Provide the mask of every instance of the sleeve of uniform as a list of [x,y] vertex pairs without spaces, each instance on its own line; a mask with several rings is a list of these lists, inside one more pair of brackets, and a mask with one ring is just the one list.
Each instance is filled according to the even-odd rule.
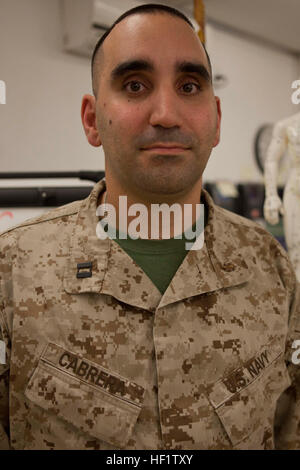
[[13,319],[7,316],[12,312],[12,283],[11,274],[12,268],[11,255],[12,241],[13,237],[8,237],[5,235],[0,235],[0,450],[6,450],[10,449],[9,425],[9,399],[8,395],[9,391],[9,381],[10,357],[11,345],[9,324]]
[[300,285],[296,278],[295,274],[289,261],[285,255],[285,260],[283,261],[285,274],[289,274],[286,278],[286,285],[289,298],[289,317],[288,332],[285,351],[285,361],[291,381],[291,385],[285,391],[278,400],[275,418],[275,448],[283,450],[291,449],[300,449]]
[[0,450],[7,450],[10,448],[9,441],[9,412],[8,399],[9,377],[9,368],[8,359],[9,343],[10,343],[6,328],[4,327],[3,312],[3,306],[1,303],[0,318]]

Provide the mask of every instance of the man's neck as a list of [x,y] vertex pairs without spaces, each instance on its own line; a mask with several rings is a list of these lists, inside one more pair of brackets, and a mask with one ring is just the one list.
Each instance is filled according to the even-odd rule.
[[[173,195],[159,195],[151,196],[151,200],[144,195],[139,196],[126,191],[121,188],[117,191],[107,183],[107,189],[99,198],[98,204],[105,204],[105,208],[110,211],[112,207],[115,215],[111,224],[118,230],[124,233],[130,233],[130,226],[136,228],[142,238],[154,239],[173,238],[191,228],[194,224],[204,214],[200,207],[202,181],[189,190],[183,194]],[[158,212],[159,206],[163,211]]]

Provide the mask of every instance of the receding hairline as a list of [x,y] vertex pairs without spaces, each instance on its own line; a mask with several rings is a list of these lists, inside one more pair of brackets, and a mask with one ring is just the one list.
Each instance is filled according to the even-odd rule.
[[[192,31],[196,34],[195,28],[191,22],[183,14],[182,16],[175,14],[170,11],[158,8],[152,10],[138,11],[130,13],[127,12],[123,14],[99,40],[96,45],[94,51],[92,58],[92,84],[94,96],[96,97],[99,83],[99,71],[100,67],[104,60],[104,52],[103,45],[105,41],[110,34],[117,25],[127,18],[135,15],[150,14],[164,14],[177,18],[181,19],[187,23],[191,27]],[[205,45],[199,39],[199,43],[200,43],[205,53],[209,69],[212,77],[212,68],[210,58],[206,49]]]

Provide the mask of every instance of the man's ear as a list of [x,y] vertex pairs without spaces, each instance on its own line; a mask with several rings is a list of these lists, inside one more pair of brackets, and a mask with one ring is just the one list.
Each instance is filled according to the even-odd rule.
[[96,100],[94,96],[88,94],[83,97],[82,101],[81,110],[81,118],[82,122],[88,142],[93,146],[97,147],[101,146],[101,141],[99,133],[97,128],[96,121]]
[[221,109],[221,105],[220,98],[216,96],[215,96],[217,112],[217,125],[215,141],[213,147],[215,147],[219,144],[220,140],[221,119],[222,114]]

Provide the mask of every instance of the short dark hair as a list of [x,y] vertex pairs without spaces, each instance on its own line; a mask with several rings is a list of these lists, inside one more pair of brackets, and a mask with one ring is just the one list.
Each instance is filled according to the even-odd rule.
[[[160,13],[160,12],[169,14],[178,17],[182,19],[191,26],[191,27],[195,32],[195,29],[192,23],[183,13],[176,9],[162,4],[157,4],[149,3],[151,4],[146,4],[135,7],[123,13],[112,25],[100,38],[97,43],[95,47],[92,55],[91,66],[92,77],[93,91],[96,97],[95,76],[94,71],[95,60],[97,53],[101,47],[103,43],[107,37],[117,24],[127,17],[135,14]],[[212,76],[212,68],[211,61],[205,46],[204,43],[201,43],[205,51],[209,66],[211,74]]]

